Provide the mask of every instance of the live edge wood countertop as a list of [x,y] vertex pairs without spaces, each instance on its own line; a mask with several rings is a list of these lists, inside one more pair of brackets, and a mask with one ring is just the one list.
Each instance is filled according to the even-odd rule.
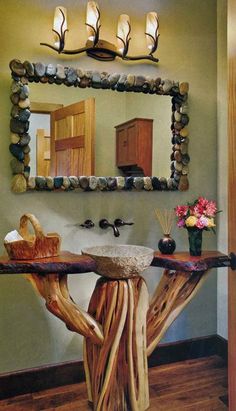
[[[78,274],[96,271],[96,264],[94,260],[88,256],[76,254],[66,251],[62,251],[58,257],[52,257],[30,260],[11,260],[6,256],[0,256],[0,274],[10,274],[31,273],[46,274],[50,273],[67,274]],[[204,251],[200,257],[191,257],[188,252],[178,252],[172,255],[164,255],[157,252],[154,253],[154,257],[151,266],[161,267],[177,271],[196,272],[205,271],[211,268],[220,267],[226,267],[230,266],[230,259],[228,256],[217,251]]]
[[6,274],[29,273],[46,274],[50,273],[67,274],[78,274],[82,273],[93,272],[96,268],[96,264],[94,260],[88,256],[76,254],[66,251],[62,251],[58,257],[53,257],[43,258],[31,260],[11,260],[6,256],[0,258],[0,274]]
[[190,256],[188,252],[177,252],[171,255],[165,255],[158,252],[154,252],[154,258],[151,265],[153,266],[160,267],[177,271],[194,272],[205,271],[212,268],[223,267],[229,267],[231,263],[230,257],[220,252],[216,251],[203,251],[201,256],[194,257]]

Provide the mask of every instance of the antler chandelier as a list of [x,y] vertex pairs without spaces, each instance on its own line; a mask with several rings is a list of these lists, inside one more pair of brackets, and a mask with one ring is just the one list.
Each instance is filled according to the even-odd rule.
[[55,9],[54,22],[52,31],[54,32],[54,45],[46,43],[40,43],[40,45],[46,46],[59,53],[71,55],[80,54],[86,52],[88,56],[92,57],[98,60],[105,61],[111,61],[118,57],[124,60],[150,60],[157,63],[160,60],[152,55],[157,50],[159,34],[159,24],[158,17],[156,12],[149,12],[146,17],[146,36],[147,46],[149,53],[145,55],[132,56],[128,55],[129,45],[131,39],[130,35],[131,29],[130,19],[128,15],[124,14],[120,15],[118,21],[117,36],[117,47],[108,41],[98,39],[101,26],[100,21],[100,13],[98,5],[95,1],[88,1],[87,6],[86,26],[87,26],[88,39],[85,46],[79,49],[69,50],[65,49],[65,38],[68,30],[67,25],[67,10],[63,7],[58,7]]

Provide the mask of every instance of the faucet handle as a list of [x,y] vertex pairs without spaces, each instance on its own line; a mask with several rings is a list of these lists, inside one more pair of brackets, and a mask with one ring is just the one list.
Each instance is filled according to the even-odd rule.
[[94,227],[95,224],[94,224],[92,220],[88,219],[86,220],[85,220],[83,224],[80,224],[81,227],[89,229]]
[[111,226],[107,219],[103,218],[105,219],[101,219],[99,222],[99,227],[103,229],[105,229],[109,227],[110,226]]
[[127,225],[132,225],[135,223],[131,222],[124,222],[122,219],[118,218],[114,220],[114,225],[117,227],[119,227]]

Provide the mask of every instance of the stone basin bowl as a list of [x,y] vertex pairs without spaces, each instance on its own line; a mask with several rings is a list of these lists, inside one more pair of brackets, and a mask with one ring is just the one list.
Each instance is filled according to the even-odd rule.
[[153,259],[154,251],[150,248],[145,247],[141,246],[131,245],[105,245],[101,246],[97,246],[82,249],[82,254],[89,256],[95,260],[97,265],[96,273],[102,276],[116,279],[120,279],[131,278],[139,275],[148,267],[149,267]]

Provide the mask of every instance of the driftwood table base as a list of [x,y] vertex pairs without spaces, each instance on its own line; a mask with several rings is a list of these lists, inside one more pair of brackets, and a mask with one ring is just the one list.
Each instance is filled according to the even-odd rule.
[[89,401],[95,411],[146,411],[149,406],[149,396],[147,358],[156,347],[166,330],[186,305],[194,296],[206,277],[207,272],[188,273],[165,271],[149,305],[149,298],[146,283],[142,277],[137,277],[125,280],[113,280],[102,278],[98,280],[90,301],[88,313],[81,310],[70,297],[67,285],[66,275],[50,274],[43,276],[35,274],[29,275],[31,281],[46,301],[46,305],[49,311],[64,321],[68,329],[81,334],[85,337],[84,346],[84,362]]
[[[139,276],[128,279],[107,279],[102,277],[98,280],[90,301],[88,312],[79,308],[70,296],[67,283],[67,272],[85,272],[94,269],[93,260],[86,257],[67,254],[55,259],[55,266],[51,260],[37,261],[16,262],[0,258],[0,273],[15,272],[28,272],[28,278],[46,302],[46,307],[66,324],[67,328],[84,336],[84,361],[89,401],[94,411],[144,411],[148,409],[149,401],[147,358],[157,346],[167,329],[198,291],[206,278],[210,268],[227,266],[231,264],[230,258],[217,252],[210,252],[200,257],[191,258],[185,253],[179,253],[172,256],[162,256],[156,253],[152,265],[166,268],[149,304],[149,298],[146,284],[143,278]],[[70,258],[74,262],[70,268]]]

